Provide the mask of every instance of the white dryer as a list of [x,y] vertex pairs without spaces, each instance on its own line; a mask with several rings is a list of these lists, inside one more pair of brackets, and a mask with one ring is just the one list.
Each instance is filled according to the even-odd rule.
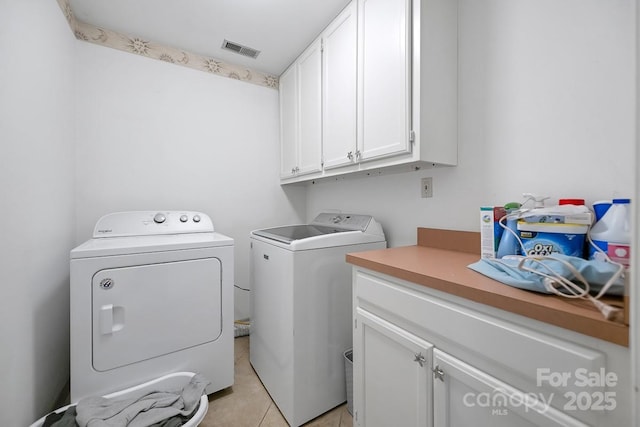
[[188,371],[201,373],[211,382],[207,394],[232,385],[234,372],[233,341],[233,301],[234,239],[215,232],[210,218],[204,213],[180,211],[160,212],[139,211],[114,213],[104,216],[96,224],[92,238],[70,252],[70,391],[72,403],[88,396],[103,395],[175,372]]
[[382,226],[369,215],[321,213],[310,224],[292,225],[253,231],[251,235],[251,313],[250,362],[267,390],[289,424],[297,427],[347,400],[343,352],[352,347],[352,272],[345,259],[347,253],[387,247]]

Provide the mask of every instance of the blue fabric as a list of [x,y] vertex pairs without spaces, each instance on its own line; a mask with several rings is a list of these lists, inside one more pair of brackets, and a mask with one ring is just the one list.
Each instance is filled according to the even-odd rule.
[[[598,292],[618,270],[619,266],[607,262],[590,260],[558,254],[553,254],[552,256],[543,260],[536,262],[530,259],[525,260],[525,265],[543,274],[549,274],[549,268],[556,274],[575,282],[575,278],[572,272],[562,263],[556,260],[562,260],[568,262],[581,273],[589,284],[591,292]],[[475,263],[469,265],[468,268],[507,285],[521,289],[543,293],[558,293],[549,288],[554,284],[539,274],[519,269],[518,266],[523,257],[507,257],[502,259],[482,259]],[[613,295],[622,295],[624,291],[623,281],[620,277],[605,293]],[[561,287],[556,290],[562,291]]]

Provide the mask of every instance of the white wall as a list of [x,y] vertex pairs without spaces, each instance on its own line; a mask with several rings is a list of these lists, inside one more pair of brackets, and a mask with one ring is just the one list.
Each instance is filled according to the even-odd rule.
[[[415,244],[418,226],[478,231],[478,206],[520,201],[523,191],[551,196],[548,203],[555,204],[561,197],[584,198],[589,202],[615,196],[631,197],[634,183],[635,87],[634,0],[460,0],[459,81],[459,166],[451,168],[439,168],[395,175],[322,182],[309,187],[307,206],[308,219],[326,208],[373,214],[381,220],[391,246]],[[427,199],[420,198],[420,177],[433,176],[434,197]]]
[[51,409],[68,379],[69,329],[68,254],[73,245],[74,221],[74,160],[72,114],[73,70],[71,62],[75,40],[56,2],[51,0],[0,0],[0,192],[0,206],[2,222],[0,226],[0,302],[0,426],[27,426]]
[[[76,56],[77,74],[77,242],[88,240],[98,217],[110,212],[132,210],[195,210],[210,214],[216,230],[235,239],[235,273],[237,286],[249,288],[249,233],[252,229],[301,221],[306,216],[304,187],[282,189],[279,184],[279,144],[278,91],[245,83],[86,43],[79,43]],[[249,317],[249,301],[247,292],[236,290],[236,319]]]

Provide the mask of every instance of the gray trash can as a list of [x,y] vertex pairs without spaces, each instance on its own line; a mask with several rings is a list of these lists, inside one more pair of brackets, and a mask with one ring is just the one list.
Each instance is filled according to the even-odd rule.
[[353,416],[353,401],[352,403],[353,395],[353,351],[354,350],[350,349],[344,352],[345,374],[346,385],[347,399],[347,409],[349,413]]

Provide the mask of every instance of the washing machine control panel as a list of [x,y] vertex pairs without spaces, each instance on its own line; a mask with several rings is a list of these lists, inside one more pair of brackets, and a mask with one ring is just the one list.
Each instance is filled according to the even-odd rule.
[[349,230],[365,231],[371,222],[372,217],[368,215],[345,214],[325,213],[321,213],[313,220],[312,225],[320,225]]
[[119,212],[106,215],[99,219],[94,229],[93,237],[95,238],[174,234],[213,232],[214,228],[209,216],[201,212],[183,211],[132,211],[130,212]]

